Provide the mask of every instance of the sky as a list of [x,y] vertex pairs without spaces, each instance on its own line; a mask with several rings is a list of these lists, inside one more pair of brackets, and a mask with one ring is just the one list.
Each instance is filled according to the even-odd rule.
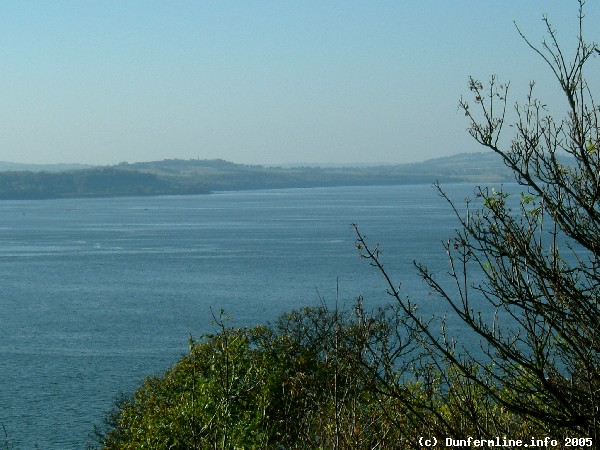
[[[530,81],[536,79],[538,96],[560,109],[563,105],[548,68],[519,37],[514,22],[537,44],[546,36],[542,16],[547,14],[570,55],[578,29],[577,0],[367,0],[239,0],[173,0],[3,0],[0,4],[0,160],[10,162],[109,164],[177,158],[221,159],[247,164],[405,163],[464,152],[483,151],[466,132],[467,122],[457,106],[461,97],[470,98],[466,83],[470,75],[486,81],[492,75],[511,83],[509,102],[522,100]],[[600,41],[596,26],[600,18],[600,1],[589,0],[585,8],[588,40]]]

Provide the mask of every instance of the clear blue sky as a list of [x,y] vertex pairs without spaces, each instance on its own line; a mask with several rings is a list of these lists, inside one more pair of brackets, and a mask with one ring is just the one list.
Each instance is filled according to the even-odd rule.
[[[456,108],[461,95],[467,95],[466,82],[469,74],[486,80],[492,73],[511,83],[513,101],[520,99],[530,79],[539,80],[539,96],[558,100],[548,70],[518,36],[512,21],[516,21],[535,43],[544,37],[543,13],[547,13],[570,51],[578,27],[576,0],[437,0],[356,1],[352,0],[191,1],[117,0],[5,0],[0,3],[0,160],[39,163],[72,162],[106,164],[173,158],[221,158],[241,163],[407,162],[480,149],[467,135],[465,118]],[[587,1],[588,39],[599,41],[600,1]]]

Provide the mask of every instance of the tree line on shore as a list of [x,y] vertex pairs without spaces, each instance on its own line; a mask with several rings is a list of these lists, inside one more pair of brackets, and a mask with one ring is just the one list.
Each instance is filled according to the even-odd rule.
[[129,171],[112,168],[99,168],[62,172],[0,172],[0,199],[15,199],[19,200],[82,197],[121,196],[163,195],[174,194],[199,194],[208,192],[207,185],[198,182],[184,184],[159,177],[154,174],[135,171]]
[[105,167],[88,167],[74,170],[0,171],[0,199],[32,199],[109,196],[170,195],[203,194],[215,191],[234,190],[369,185],[386,185],[442,182],[458,182],[470,180],[499,181],[508,179],[506,168],[498,164],[490,165],[489,158],[481,154],[469,155],[464,154],[415,164],[363,167],[273,167],[238,164],[222,160],[182,160],[176,159],[139,163],[126,163]]

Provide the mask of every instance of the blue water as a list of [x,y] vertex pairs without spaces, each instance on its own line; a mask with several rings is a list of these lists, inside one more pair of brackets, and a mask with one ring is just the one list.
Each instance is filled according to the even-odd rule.
[[[214,195],[0,202],[0,422],[7,429],[9,441],[15,448],[68,449],[84,448],[95,424],[99,424],[119,392],[131,392],[144,376],[163,372],[186,351],[188,337],[211,331],[211,309],[216,312],[222,308],[233,317],[232,324],[249,326],[270,321],[295,307],[335,301],[338,284],[340,304],[351,305],[357,295],[363,295],[370,306],[389,302],[381,277],[358,255],[350,223],[357,223],[372,243],[381,243],[386,267],[414,298],[427,298],[426,286],[416,276],[411,261],[416,258],[427,263],[441,273],[449,268],[440,242],[451,236],[458,223],[446,202],[429,186],[422,186],[322,188],[220,193]],[[469,185],[451,185],[446,188],[459,203],[474,190]]]

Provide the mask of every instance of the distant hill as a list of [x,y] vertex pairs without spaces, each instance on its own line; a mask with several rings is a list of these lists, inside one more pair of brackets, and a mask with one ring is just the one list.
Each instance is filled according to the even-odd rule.
[[150,173],[108,167],[60,172],[9,171],[0,173],[0,199],[40,199],[82,197],[119,196],[138,196],[180,194],[192,194],[209,193],[208,186],[197,181],[183,184],[176,179],[166,179]]
[[222,160],[168,160],[128,164],[123,162],[118,167],[154,173],[160,176],[171,177],[201,178],[214,190],[266,189],[271,188],[353,185],[377,185],[427,183],[432,183],[438,180],[442,182],[500,182],[512,179],[511,173],[496,155],[489,153],[470,153],[435,159],[417,163],[393,165],[361,166],[356,167],[346,166],[290,166],[280,167],[238,164]]
[[512,171],[507,168],[499,156],[493,152],[466,153],[426,160],[425,162],[405,164],[398,167],[402,170],[409,170],[414,173],[449,175],[467,181],[483,182],[512,180]]
[[19,163],[0,161],[0,172],[5,171],[12,171],[51,172],[61,172],[73,170],[80,170],[93,168],[95,166],[80,164],[68,164],[64,163],[52,164],[35,164]]
[[[32,170],[30,165],[14,164],[11,168],[0,173],[0,199],[18,199],[137,195],[198,194],[212,191],[356,185],[385,185],[431,183],[438,181],[443,183],[462,182],[486,183],[512,180],[511,172],[504,166],[499,157],[489,153],[469,153],[408,164],[350,167],[339,167],[331,166],[273,167],[239,164],[219,159],[211,160],[190,160],[170,159],[159,161],[120,164],[112,166],[91,168],[79,165],[63,165],[65,170],[47,170],[35,165],[36,170]],[[29,166],[31,170],[23,170],[23,166]],[[57,165],[51,165],[51,169],[57,169]],[[0,163],[0,169],[7,167]]]

